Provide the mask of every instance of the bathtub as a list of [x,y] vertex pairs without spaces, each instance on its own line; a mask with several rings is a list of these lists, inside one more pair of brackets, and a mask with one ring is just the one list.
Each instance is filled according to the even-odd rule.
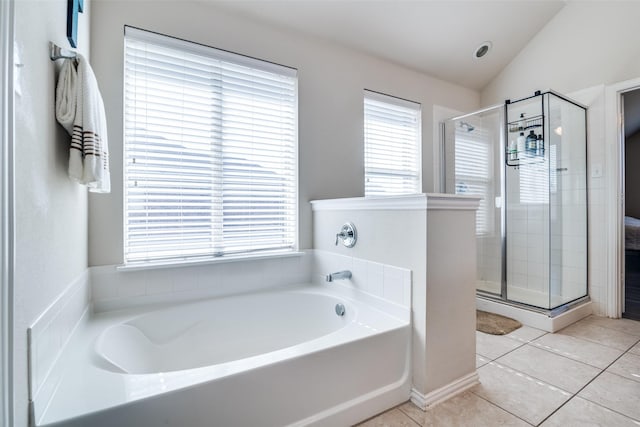
[[[351,425],[408,399],[410,391],[410,331],[409,310],[375,297],[336,285],[308,285],[266,292],[219,298],[179,305],[108,312],[95,314],[76,331],[54,369],[62,371],[55,393],[45,409],[33,415],[38,425],[65,426],[229,426]],[[338,315],[337,304],[344,305],[344,315]]]

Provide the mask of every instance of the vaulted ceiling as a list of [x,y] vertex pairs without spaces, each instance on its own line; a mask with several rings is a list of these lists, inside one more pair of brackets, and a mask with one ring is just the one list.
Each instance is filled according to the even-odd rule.
[[[532,37],[564,7],[566,1],[554,0],[477,0],[473,1],[449,0],[362,0],[358,1],[318,0],[252,0],[218,1],[211,0],[217,6],[242,15],[277,26],[298,31],[362,51],[438,78],[480,91],[513,59]],[[477,47],[484,41],[490,41],[493,47],[485,57],[476,60],[473,55]]]

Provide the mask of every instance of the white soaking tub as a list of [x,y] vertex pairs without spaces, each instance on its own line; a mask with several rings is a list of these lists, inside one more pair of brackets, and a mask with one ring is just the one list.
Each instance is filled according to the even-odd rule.
[[[34,414],[38,425],[75,426],[146,426],[207,427],[311,425],[347,426],[408,399],[410,387],[410,326],[409,311],[366,294],[356,293],[334,285],[310,286],[220,298],[162,308],[130,310],[97,314],[75,333],[55,369],[65,370],[52,400],[42,414]],[[344,305],[344,316],[336,314],[336,304]],[[360,302],[362,295],[370,304]]]

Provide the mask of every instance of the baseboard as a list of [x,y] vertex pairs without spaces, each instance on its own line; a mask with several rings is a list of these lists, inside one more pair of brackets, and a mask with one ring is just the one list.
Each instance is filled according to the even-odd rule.
[[454,381],[440,388],[423,395],[413,387],[410,395],[411,402],[423,410],[429,409],[429,408],[469,389],[479,383],[479,378],[477,373],[473,372]]

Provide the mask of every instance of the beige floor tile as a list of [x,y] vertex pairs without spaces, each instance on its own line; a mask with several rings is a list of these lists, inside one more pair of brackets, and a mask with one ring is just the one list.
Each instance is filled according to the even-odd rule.
[[592,315],[577,323],[592,324],[636,336],[640,338],[640,321],[637,321],[629,319],[614,319]]
[[489,362],[491,361],[489,359],[485,357],[480,355],[476,355],[476,369],[481,368],[479,367],[483,366]]
[[410,401],[409,401],[397,407],[399,409],[417,423],[421,425],[424,423],[424,417],[425,411],[424,411]]
[[395,408],[357,425],[360,427],[419,427],[419,425],[399,409]]
[[557,334],[570,336],[591,341],[603,345],[624,351],[627,350],[637,343],[639,337],[612,329],[599,326],[592,321],[590,322],[579,322],[569,326],[561,330]]
[[491,362],[478,370],[481,384],[470,389],[476,394],[503,409],[532,424],[537,425],[552,413],[571,397],[569,393],[554,386],[495,362]]
[[527,344],[499,358],[495,361],[572,393],[576,393],[590,381],[600,373],[601,369],[555,354]]
[[640,394],[640,383],[608,372],[604,372],[580,392],[578,396],[586,399],[639,421],[640,421],[640,405],[638,405]]
[[619,427],[639,427],[640,423],[622,415],[579,397],[574,397],[543,423],[540,427],[610,427],[614,426]]
[[466,427],[470,426],[479,427],[509,426],[516,427],[528,427],[529,424],[478,396],[470,392],[466,392],[437,405],[425,412],[414,406],[406,408],[401,407],[401,410],[406,410],[412,412],[407,414],[421,425],[427,427]]
[[561,355],[599,368],[604,369],[622,354],[623,351],[597,344],[592,342],[566,335],[558,334],[547,334],[530,343],[539,348],[556,353]]
[[504,336],[525,343],[532,341],[541,336],[547,334],[547,332],[524,325],[523,326],[510,333]]
[[492,360],[497,358],[525,344],[524,343],[508,338],[503,335],[493,335],[480,332],[476,332],[476,353]]
[[637,344],[629,350],[629,353],[636,354],[636,355],[640,355],[640,342]]
[[[632,380],[640,382],[640,355],[630,353],[626,353],[612,365],[607,369],[607,372],[613,373],[624,377]],[[640,400],[640,396],[638,396],[639,401]]]

